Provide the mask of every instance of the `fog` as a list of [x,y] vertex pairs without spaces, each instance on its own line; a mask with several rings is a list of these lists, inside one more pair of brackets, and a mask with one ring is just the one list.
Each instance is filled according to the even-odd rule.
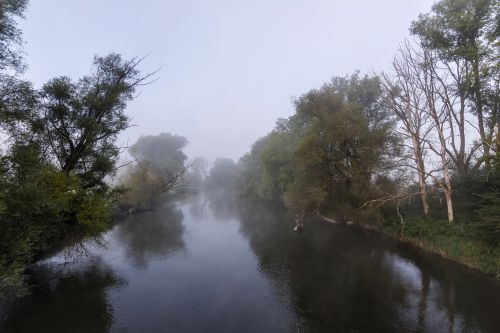
[[158,81],[143,88],[139,95],[129,106],[127,111],[136,126],[130,128],[119,138],[122,143],[133,144],[141,134],[156,134],[168,132],[186,137],[190,141],[185,151],[191,159],[199,155],[213,160],[220,155],[236,159],[248,151],[254,141],[271,130],[277,118],[290,116],[293,112],[291,98],[318,87],[332,76],[342,76],[358,69],[365,73],[388,68],[399,43],[407,36],[410,24],[419,14],[430,10],[432,0],[292,1],[288,0],[270,1],[171,1],[149,0],[142,1],[94,0],[65,1],[55,0],[33,0],[20,27],[24,32],[26,60],[30,67],[24,75],[39,86],[54,76],[67,75],[75,79],[88,73],[93,55],[104,55],[112,51],[123,54],[125,58],[147,56],[140,67],[145,73],[160,68]]

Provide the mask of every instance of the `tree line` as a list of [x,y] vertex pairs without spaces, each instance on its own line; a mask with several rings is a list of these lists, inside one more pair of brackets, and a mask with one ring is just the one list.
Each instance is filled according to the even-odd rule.
[[420,15],[411,25],[411,36],[400,45],[389,71],[364,76],[357,72],[345,77],[334,77],[320,88],[311,90],[294,100],[295,114],[285,119],[278,120],[272,132],[255,142],[250,152],[241,158],[238,164],[238,187],[243,196],[281,202],[298,216],[299,223],[307,214],[320,213],[346,221],[351,220],[379,224],[391,219],[400,220],[403,228],[407,218],[414,217],[417,221],[446,219],[453,230],[466,230],[467,236],[498,246],[500,238],[500,164],[499,62],[498,57],[500,19],[498,2],[487,0],[442,0],[435,3],[429,13]]

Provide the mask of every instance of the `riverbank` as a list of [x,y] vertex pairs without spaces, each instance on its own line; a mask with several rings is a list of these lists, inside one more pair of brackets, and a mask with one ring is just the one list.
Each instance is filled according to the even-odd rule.
[[[431,252],[448,259],[462,264],[468,267],[493,276],[500,281],[500,248],[478,240],[474,240],[467,236],[469,231],[464,225],[457,224],[451,225],[446,220],[405,218],[404,223],[400,221],[392,220],[385,221],[383,225],[378,227],[371,224],[361,223],[346,223],[346,224],[376,232],[396,240],[413,245],[425,251]],[[340,222],[324,216],[319,216],[323,219],[331,223],[338,223]]]

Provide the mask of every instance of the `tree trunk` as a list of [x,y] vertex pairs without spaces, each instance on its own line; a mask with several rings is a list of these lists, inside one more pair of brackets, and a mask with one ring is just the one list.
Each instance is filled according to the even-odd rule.
[[447,190],[444,190],[446,203],[447,204],[447,208],[448,220],[450,223],[454,222],[454,221],[453,202],[452,201],[451,191]]
[[454,217],[452,197],[452,188],[450,179],[449,174],[448,164],[446,160],[446,153],[444,152],[444,148],[442,148],[442,155],[443,171],[443,175],[444,181],[442,185],[442,186],[445,196],[447,207],[448,219],[449,223],[454,222]]
[[422,206],[424,217],[427,218],[429,214],[430,210],[427,197],[425,178],[425,166],[423,161],[421,147],[420,147],[419,139],[412,135],[412,138],[414,149],[415,158],[417,162],[417,170],[419,182],[419,187],[421,195]]
[[476,110],[475,110],[477,114],[479,131],[481,139],[483,151],[483,157],[485,165],[486,173],[490,173],[489,172],[491,168],[490,155],[490,150],[485,129],[483,110],[483,105],[481,87],[480,82],[479,63],[479,59],[477,59],[472,63],[474,79],[473,87]]

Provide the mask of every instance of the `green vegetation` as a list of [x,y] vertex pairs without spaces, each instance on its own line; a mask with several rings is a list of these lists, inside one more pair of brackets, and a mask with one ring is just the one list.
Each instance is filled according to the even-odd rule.
[[499,71],[497,48],[499,44],[498,18],[500,14],[498,2],[485,0],[441,0],[434,5],[431,13],[420,16],[412,25],[412,39],[404,42],[395,56],[392,71],[371,76],[361,76],[357,73],[346,77],[335,77],[320,88],[312,90],[295,100],[296,113],[287,119],[280,119],[271,133],[256,142],[249,153],[241,158],[238,167],[237,189],[243,197],[281,202],[296,215],[297,226],[301,227],[304,216],[318,213],[343,221],[351,221],[394,234],[485,272],[500,275],[499,249],[500,245],[500,149]]
[[231,159],[227,158],[219,158],[215,160],[207,178],[205,181],[205,185],[206,189],[213,191],[224,190],[228,190],[233,189],[235,185],[233,182],[236,176],[237,172],[237,168],[235,164]]
[[500,276],[500,247],[491,245],[472,236],[476,231],[473,224],[457,224],[451,225],[444,219],[429,219],[409,218],[404,220],[404,224],[397,220],[389,220],[384,224],[383,231],[393,236],[409,242],[429,251],[433,252],[484,272]]
[[164,201],[166,195],[174,195],[185,190],[187,183],[185,179],[188,175],[187,157],[182,150],[188,143],[187,139],[183,137],[166,133],[162,133],[158,135],[142,136],[134,145],[130,147],[129,151],[135,162],[120,179],[120,183],[123,188],[127,190],[121,198],[119,203],[122,209],[126,209],[130,211],[150,209],[160,202]]
[[123,60],[118,53],[94,58],[92,73],[75,82],[67,77],[59,77],[51,80],[39,90],[34,89],[31,83],[18,79],[24,68],[20,54],[21,34],[16,25],[16,16],[21,16],[28,1],[1,1],[0,9],[0,126],[4,143],[0,156],[0,294],[19,294],[25,292],[24,273],[28,265],[45,253],[67,242],[73,242],[87,236],[96,236],[107,227],[119,191],[109,186],[105,179],[114,175],[120,151],[116,144],[117,135],[129,126],[129,119],[125,113],[126,104],[133,99],[136,87],[145,84],[150,75],[141,76],[137,68],[139,59]]

